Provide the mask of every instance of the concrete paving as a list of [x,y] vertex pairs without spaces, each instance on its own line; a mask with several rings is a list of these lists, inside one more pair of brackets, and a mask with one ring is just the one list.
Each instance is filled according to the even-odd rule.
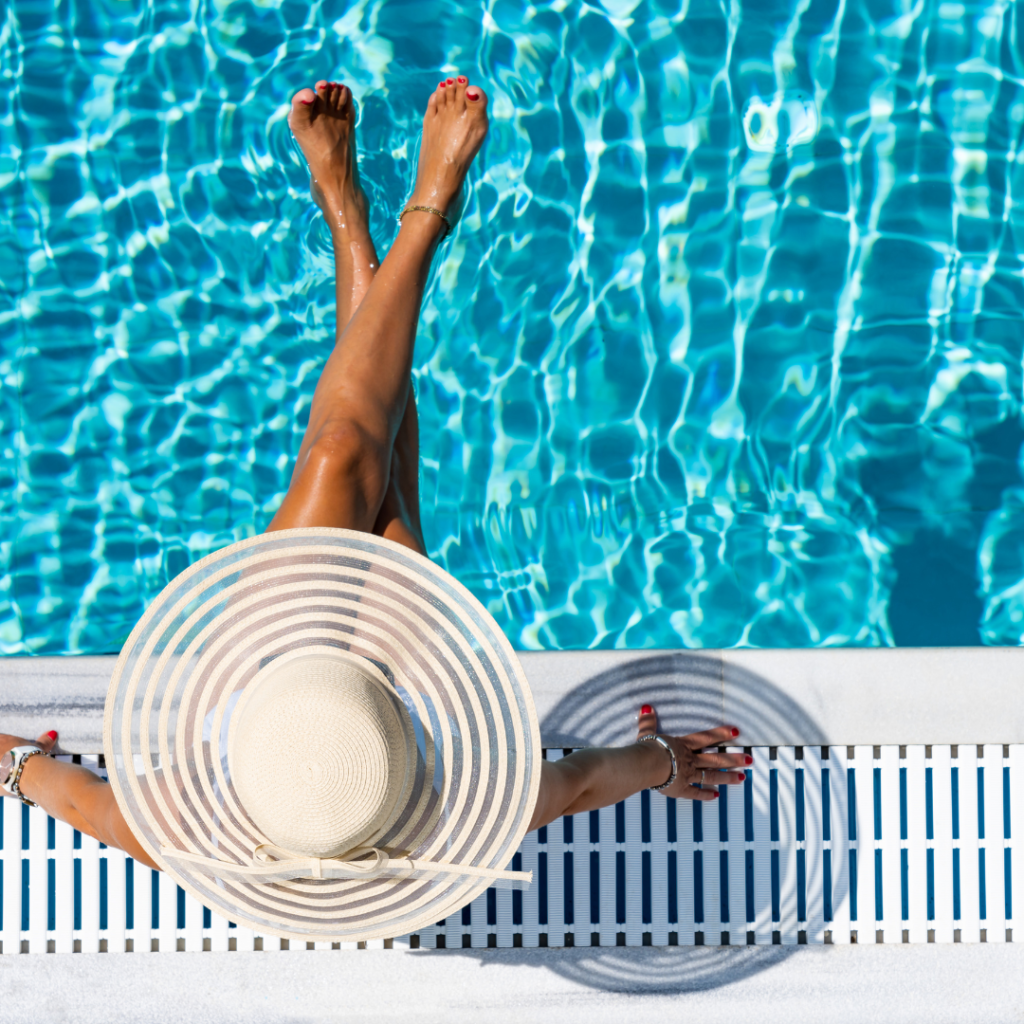
[[426,951],[375,950],[238,954],[0,956],[0,1019],[16,1024],[37,1020],[43,1024],[326,1024],[377,1024],[498,1024],[540,1021],[562,1024],[622,1024],[632,1018],[653,1021],[724,1020],[768,1024],[819,1021],[829,1024],[881,1024],[926,1021],[930,1024],[1000,1024],[1024,1021],[1024,944],[1000,945],[713,948]]
[[[1024,648],[840,649],[790,650],[521,652],[519,656],[533,692],[544,746],[565,747],[620,744],[632,740],[637,707],[646,701],[657,705],[664,730],[681,734],[724,723],[740,726],[745,746],[1024,743],[1024,702],[1018,699],[1024,679]],[[59,729],[62,752],[82,754],[101,754],[104,701],[116,658],[112,656],[15,658],[0,658],[0,721],[8,731],[32,737],[49,728]]]

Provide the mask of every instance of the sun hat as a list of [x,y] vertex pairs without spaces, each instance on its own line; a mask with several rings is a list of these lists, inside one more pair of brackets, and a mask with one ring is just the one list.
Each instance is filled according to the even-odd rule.
[[380,537],[346,530],[319,528],[272,532],[234,544],[198,561],[168,584],[142,617],[121,651],[108,691],[104,725],[105,763],[120,810],[147,854],[204,905],[261,934],[320,941],[353,941],[400,936],[441,920],[489,887],[526,885],[531,874],[510,870],[510,860],[527,829],[539,788],[541,753],[537,719],[527,681],[510,645],[486,610],[461,584],[422,555]]

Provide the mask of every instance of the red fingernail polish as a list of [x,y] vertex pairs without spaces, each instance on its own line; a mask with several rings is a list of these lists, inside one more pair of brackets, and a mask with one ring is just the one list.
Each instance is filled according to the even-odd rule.
[[713,794],[713,799],[718,799],[720,794],[716,790]]
[[732,736],[735,737],[739,735],[739,729],[737,728],[733,728],[731,732]]
[[653,713],[653,708],[648,704],[644,704],[641,708],[641,715],[648,715]]
[[744,781],[746,777],[746,773],[742,771],[741,771],[737,774],[740,781]]
[[745,765],[750,765],[754,762],[752,756],[746,755],[744,761]]
[[47,734],[51,739],[55,740],[57,737],[57,732],[53,730],[52,730],[47,733]]

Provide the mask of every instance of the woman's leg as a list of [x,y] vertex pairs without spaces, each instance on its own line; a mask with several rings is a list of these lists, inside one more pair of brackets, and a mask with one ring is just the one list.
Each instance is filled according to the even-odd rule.
[[[410,369],[420,304],[433,253],[444,229],[442,220],[429,212],[408,213],[395,242],[340,337],[316,388],[307,429],[289,491],[269,529],[309,526],[335,526],[368,531],[378,527],[402,533],[389,514],[409,502],[394,494],[391,509],[385,508],[397,439],[402,438],[397,478],[407,483],[415,472],[407,441],[415,439],[415,409],[410,407]],[[448,210],[487,131],[486,96],[462,80],[439,86],[428,103],[416,188],[412,203]],[[304,90],[293,103],[293,128],[328,203],[333,199],[333,179],[323,153],[336,160],[339,147],[307,143],[306,131],[315,130]],[[418,514],[406,529],[415,541],[418,534]],[[340,215],[347,225],[348,210],[343,204]],[[379,523],[382,509],[388,522]]]
[[315,90],[303,89],[293,99],[289,123],[311,168],[311,194],[322,211],[331,234],[336,267],[336,342],[340,338],[374,278],[379,262],[369,231],[369,203],[360,185],[355,151],[355,110],[351,91],[341,83],[319,81]]
[[393,448],[388,487],[372,531],[376,534],[405,545],[422,554],[427,554],[421,528],[419,502],[419,465],[418,420],[415,396],[410,388],[405,414],[400,424]]
[[[355,113],[351,90],[339,83],[319,81],[314,90],[303,90],[293,100],[293,129],[321,178],[311,177],[311,193],[324,215],[332,237],[336,274],[337,343],[340,339],[373,280],[380,263],[369,232],[369,204],[358,180],[358,167],[355,155]],[[393,450],[388,486],[373,532],[401,542],[425,554],[420,525],[418,498],[418,431],[414,396],[410,394]]]

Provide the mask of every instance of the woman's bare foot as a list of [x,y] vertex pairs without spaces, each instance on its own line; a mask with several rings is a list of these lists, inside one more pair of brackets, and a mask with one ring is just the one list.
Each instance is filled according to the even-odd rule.
[[359,182],[355,151],[355,117],[354,104],[350,88],[340,83],[319,81],[314,89],[302,89],[293,98],[288,123],[309,165],[311,173],[311,194],[323,212],[332,233],[340,232],[344,235],[368,233],[368,202]]
[[[482,145],[488,129],[487,98],[481,87],[470,84],[464,75],[442,81],[429,100],[423,123],[423,134],[415,189],[409,205],[431,206],[447,214],[460,190],[471,163]],[[431,214],[418,214],[427,218]]]

